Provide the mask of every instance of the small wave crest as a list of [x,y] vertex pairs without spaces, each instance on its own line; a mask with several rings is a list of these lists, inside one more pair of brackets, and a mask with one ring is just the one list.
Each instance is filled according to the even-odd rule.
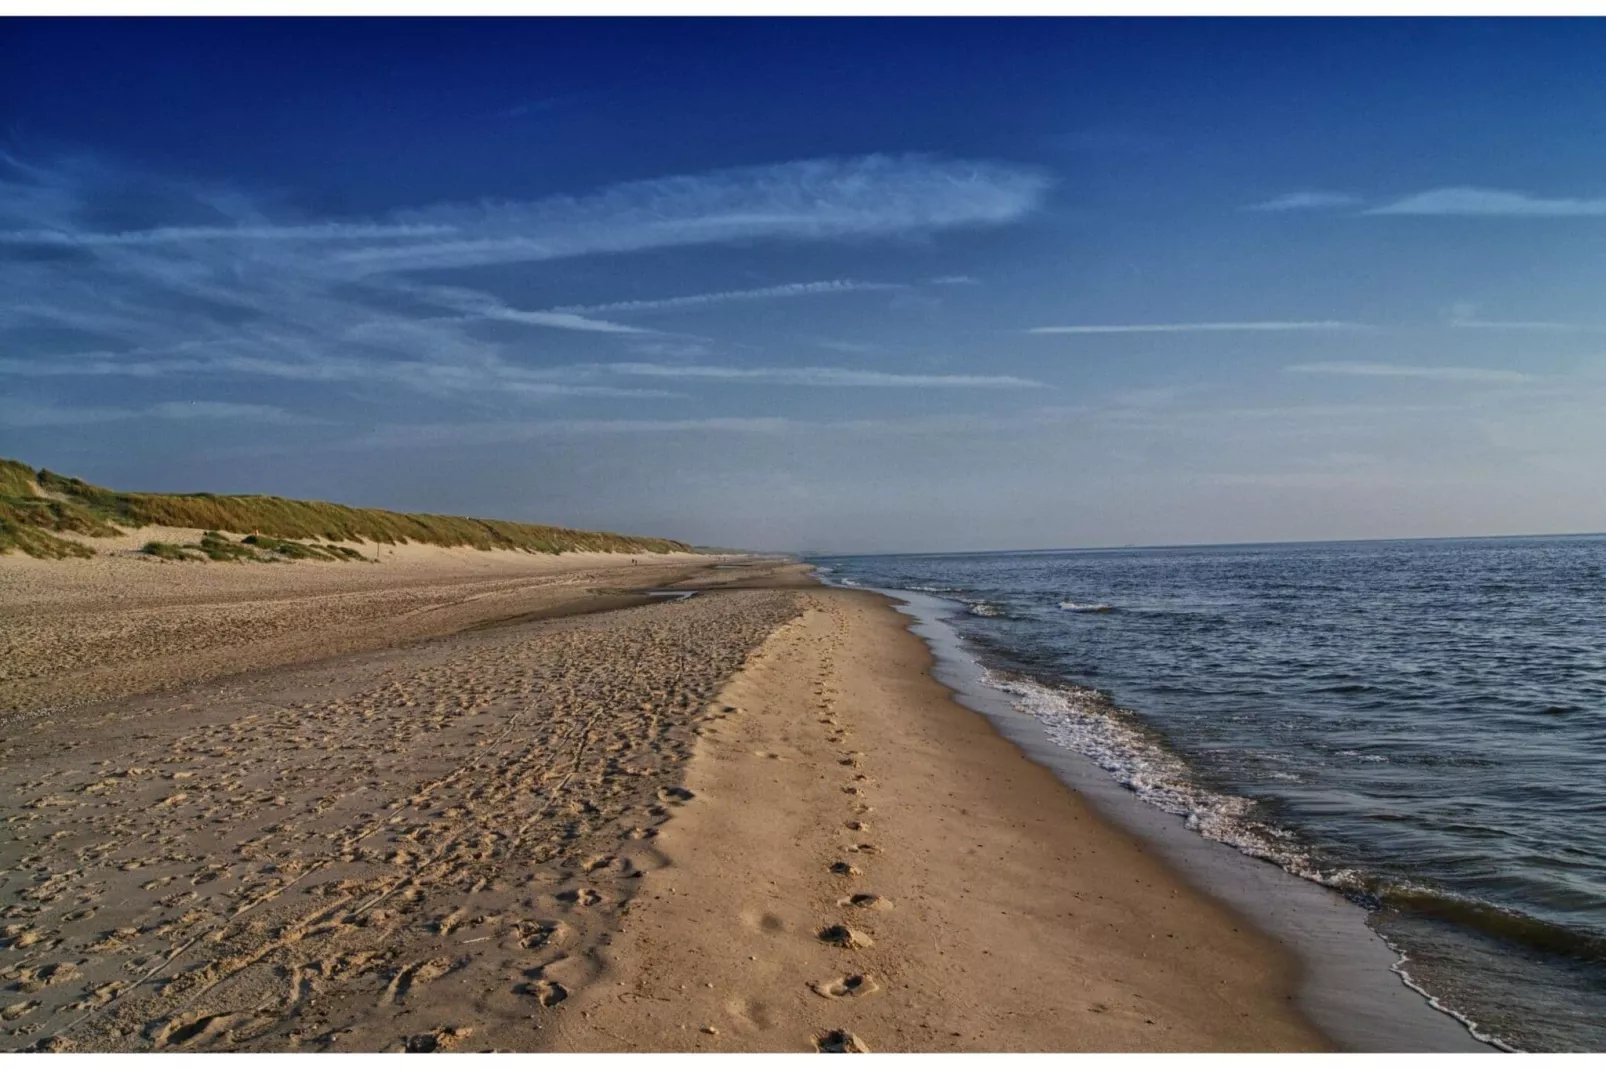
[[1341,890],[1358,892],[1364,884],[1360,875],[1349,869],[1324,872],[1289,832],[1256,819],[1254,800],[1217,791],[1201,784],[1181,758],[1171,752],[1154,732],[1098,691],[1063,683],[1048,683],[998,669],[986,669],[983,677],[989,685],[1012,696],[1015,709],[1038,720],[1050,741],[1086,757],[1149,804],[1182,817],[1189,828],[1205,837],[1230,845],[1245,854],[1273,862],[1291,873]]
[[1552,955],[1606,965],[1606,936],[1585,932],[1487,902],[1417,885],[1388,883],[1380,885],[1372,894],[1383,908],[1462,926],[1507,942]]
[[996,604],[987,602],[975,602],[969,604],[969,612],[973,615],[981,617],[1004,617],[1004,610]]
[[1114,612],[1115,606],[1105,603],[1080,603],[1069,600],[1059,601],[1059,607],[1062,611],[1089,613],[1103,613]]

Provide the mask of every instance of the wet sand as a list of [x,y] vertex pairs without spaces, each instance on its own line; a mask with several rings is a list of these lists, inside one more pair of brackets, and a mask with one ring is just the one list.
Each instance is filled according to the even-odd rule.
[[[1108,825],[931,679],[931,654],[881,598],[809,586],[800,567],[707,568],[666,562],[642,587],[670,584],[677,568],[696,597],[629,605],[618,577],[456,577],[427,595],[374,587],[306,596],[334,599],[312,638],[295,636],[299,606],[264,609],[252,591],[151,603],[102,585],[101,602],[35,599],[100,666],[41,658],[3,694],[18,710],[0,732],[0,1048],[69,1050],[815,1050],[1292,1050],[1329,1046],[1294,1007],[1295,965],[1275,944],[1184,884],[1138,841]],[[277,645],[259,646],[246,626],[202,650],[155,653],[136,639],[142,619],[194,630],[190,610],[232,621],[225,603],[287,622]],[[0,600],[11,648],[51,649],[38,628],[17,639],[15,601]],[[402,618],[391,598],[417,598],[426,611]],[[330,648],[330,636],[366,630],[357,647]],[[98,613],[121,623],[98,633]]]
[[930,675],[931,655],[883,598],[817,587],[801,595],[803,613],[773,634],[711,708],[686,773],[692,797],[654,841],[666,859],[602,956],[604,969],[555,1022],[554,1049],[638,1050],[1135,1051],[1320,1050],[1330,1046],[1293,1006],[1296,964],[1232,913],[1195,893],[1139,842],[1099,820],[1073,792],[995,733],[984,718],[956,704]]

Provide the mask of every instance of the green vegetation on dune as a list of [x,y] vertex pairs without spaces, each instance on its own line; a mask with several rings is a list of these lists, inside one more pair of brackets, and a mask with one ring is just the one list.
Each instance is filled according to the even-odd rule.
[[[72,532],[97,538],[121,533],[118,529],[160,525],[203,529],[218,538],[188,547],[214,560],[249,560],[257,555],[222,537],[221,532],[250,533],[244,542],[282,558],[355,559],[363,556],[350,547],[312,545],[308,540],[335,542],[363,540],[389,544],[415,542],[450,547],[518,550],[535,553],[594,551],[649,554],[690,550],[680,542],[507,521],[397,512],[259,495],[159,494],[116,491],[0,458],[0,554],[16,548],[35,557],[90,556],[91,550],[49,532]],[[145,552],[168,556],[149,547],[173,545],[152,542]],[[183,557],[194,556],[175,546]]]
[[244,561],[271,562],[290,560],[371,560],[354,548],[332,544],[322,545],[277,539],[252,534],[237,542],[219,531],[205,531],[198,542],[179,544],[156,541],[147,542],[139,552],[168,561],[199,561],[204,560],[236,562]]
[[40,528],[18,523],[6,516],[0,506],[0,555],[16,550],[31,556],[41,558],[92,557],[93,551],[76,542],[58,537]]
[[22,463],[0,458],[0,499],[7,499],[15,497],[24,497],[37,494],[34,471]]

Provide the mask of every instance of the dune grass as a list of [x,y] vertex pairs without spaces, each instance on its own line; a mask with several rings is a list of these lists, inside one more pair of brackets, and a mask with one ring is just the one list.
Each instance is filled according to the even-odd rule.
[[[81,545],[53,536],[49,532],[72,532],[93,537],[120,534],[118,529],[160,525],[202,529],[214,535],[229,532],[253,536],[256,548],[289,558],[350,559],[363,556],[353,548],[313,544],[363,540],[385,544],[416,543],[487,550],[502,549],[539,553],[594,551],[648,554],[691,550],[681,542],[508,521],[388,511],[260,495],[160,494],[115,491],[14,461],[0,459],[0,554],[15,548],[34,556],[90,555]],[[246,560],[243,554],[215,542],[214,553],[198,543],[192,548],[215,560]]]
[[345,560],[372,561],[355,548],[331,544],[323,545],[276,539],[266,536],[252,535],[236,542],[220,531],[210,530],[203,533],[198,542],[180,544],[158,541],[147,542],[139,552],[166,561],[273,562],[291,560]]

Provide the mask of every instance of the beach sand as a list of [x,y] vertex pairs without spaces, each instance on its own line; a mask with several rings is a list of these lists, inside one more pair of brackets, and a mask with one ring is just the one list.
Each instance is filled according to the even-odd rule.
[[312,561],[259,564],[164,562],[133,551],[147,539],[193,543],[199,531],[148,527],[121,539],[82,540],[101,552],[92,560],[43,560],[0,554],[0,723],[16,711],[68,706],[148,692],[155,689],[450,633],[476,623],[524,613],[551,612],[588,597],[598,585],[648,586],[671,582],[709,565],[710,557],[694,554],[628,556],[596,553],[546,555],[417,545],[385,546],[351,543],[372,560],[340,563]]
[[[614,563],[540,576],[432,574],[414,585],[331,578],[362,565],[238,566],[258,576],[293,566],[327,588],[272,600],[239,577],[188,581],[243,586],[168,597],[109,579],[87,596],[14,581],[0,591],[4,646],[31,652],[79,646],[79,661],[30,654],[32,672],[4,683],[17,712],[0,729],[0,1044],[11,1050],[815,1050],[1284,1050],[1328,1047],[1293,1007],[1294,965],[1281,948],[1184,884],[1140,843],[1110,827],[930,678],[930,653],[878,595],[813,587],[798,566],[710,566],[658,561],[644,584],[624,584]],[[646,604],[618,589],[667,583],[676,569],[701,595]],[[144,620],[162,621],[180,637],[153,651],[136,639]],[[260,613],[285,624],[266,647],[244,623]],[[228,637],[193,653],[182,646],[222,621]],[[138,564],[173,576],[236,567]]]

